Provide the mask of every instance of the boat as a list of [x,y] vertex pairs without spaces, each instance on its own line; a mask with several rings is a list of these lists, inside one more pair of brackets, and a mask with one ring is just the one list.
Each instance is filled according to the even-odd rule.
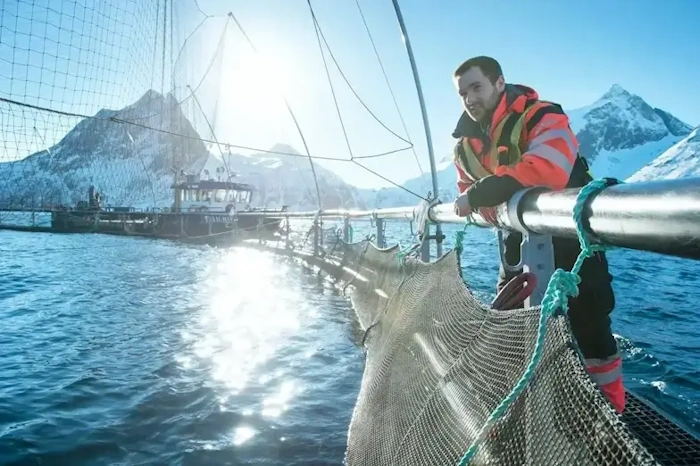
[[174,202],[170,208],[139,209],[129,206],[102,206],[102,194],[92,184],[88,190],[88,199],[77,202],[75,207],[57,206],[51,209],[51,226],[45,231],[65,233],[97,233],[179,240],[213,245],[232,244],[243,238],[269,238],[279,231],[287,205],[277,209],[251,207],[256,188],[251,184],[208,179],[202,181],[198,175],[187,175],[184,181],[174,183],[171,187],[174,192]]
[[[246,232],[252,232],[260,230],[271,233],[277,232],[280,228],[282,217],[272,218],[269,214],[279,214],[288,210],[286,205],[278,209],[251,207],[254,194],[257,190],[254,186],[246,183],[215,180],[200,180],[198,175],[187,175],[186,180],[180,183],[173,184],[174,194],[174,201],[171,211],[174,213],[203,216],[205,223],[217,223],[230,224],[235,223],[237,228]],[[247,215],[238,215],[244,211]]]

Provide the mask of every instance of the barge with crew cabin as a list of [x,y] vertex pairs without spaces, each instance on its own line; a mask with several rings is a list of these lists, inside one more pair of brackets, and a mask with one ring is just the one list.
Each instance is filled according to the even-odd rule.
[[186,180],[172,185],[174,192],[174,202],[170,208],[137,209],[133,207],[103,206],[101,200],[102,196],[93,185],[89,187],[87,201],[79,201],[75,207],[55,206],[51,212],[51,226],[48,231],[67,233],[97,233],[170,239],[210,244],[230,244],[240,239],[263,238],[273,237],[280,229],[282,218],[269,218],[262,214],[286,212],[287,207],[283,206],[279,209],[255,208],[251,206],[256,189],[252,185],[238,182],[214,180],[201,180],[195,175],[187,175]]

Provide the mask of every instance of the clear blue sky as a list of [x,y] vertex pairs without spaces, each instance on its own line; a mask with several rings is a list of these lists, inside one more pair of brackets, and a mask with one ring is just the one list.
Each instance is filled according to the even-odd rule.
[[[453,144],[450,134],[461,111],[451,80],[452,70],[464,59],[479,54],[493,55],[503,64],[506,80],[536,87],[543,98],[560,102],[567,109],[590,104],[616,83],[694,126],[700,124],[700,62],[696,59],[700,44],[696,18],[700,17],[700,3],[692,0],[548,1],[401,0],[401,5],[422,81],[437,159],[447,156]],[[349,155],[329,89],[306,0],[198,0],[200,9],[214,18],[207,19],[190,40],[176,67],[177,98],[187,97],[186,84],[195,87],[206,71],[225,27],[225,45],[196,95],[222,141],[266,149],[281,141],[304,151],[289,116],[280,102],[279,94],[286,94],[308,141],[312,155],[348,159]],[[160,90],[160,44],[153,53],[153,43],[163,33],[155,30],[156,5],[145,0],[119,0],[86,12],[75,1],[51,2],[54,13],[47,9],[48,0],[35,0],[34,5],[13,1],[3,3],[0,44],[0,96],[91,114],[103,107],[120,107],[132,102],[151,85]],[[405,135],[354,0],[316,0],[312,2],[322,30],[345,75],[366,104],[392,131]],[[377,46],[424,171],[429,171],[425,139],[412,75],[390,0],[359,0]],[[358,104],[326,54],[353,153],[359,156],[399,149],[407,145],[387,132]],[[413,153],[409,151],[362,163],[392,180],[402,181],[419,173]],[[56,141],[74,121],[63,118],[60,123],[43,123],[43,115],[23,113],[25,129],[8,145],[7,121],[3,129],[6,145],[21,146],[17,138],[38,142],[31,123],[45,133],[45,140]],[[175,0],[175,51],[203,18],[192,0]],[[387,185],[384,181],[349,163],[331,162],[325,165],[359,186]],[[232,10],[267,62],[256,60],[234,24],[224,16]],[[71,68],[67,79],[51,72],[51,67],[63,66],[69,49],[81,66]],[[184,109],[206,137],[206,125],[190,99]],[[22,23],[22,17],[35,18],[34,25]],[[39,50],[23,56],[20,49]],[[8,62],[33,65],[8,67]],[[253,72],[254,65],[264,67],[265,71]]]

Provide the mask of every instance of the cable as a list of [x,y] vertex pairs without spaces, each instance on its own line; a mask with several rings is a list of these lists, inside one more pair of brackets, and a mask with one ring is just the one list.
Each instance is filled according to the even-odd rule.
[[[309,158],[316,187],[319,210],[321,209],[321,201],[320,194],[313,164],[303,135],[296,119],[286,99],[284,97],[284,102],[299,133]],[[258,54],[258,51],[245,31],[235,16],[231,13],[229,13],[229,17],[233,19],[242,34],[255,54]],[[311,199],[313,195],[304,176],[303,172],[298,165],[295,158],[293,160],[294,164],[298,172],[302,182],[307,190]]]
[[383,176],[358,162],[357,160],[353,159],[351,161],[369,172],[390,183],[396,187],[401,189],[421,199],[429,202],[429,200],[422,196],[406,188]]
[[[220,144],[226,147],[235,148],[263,153],[284,155],[307,158],[311,156],[295,153],[269,150],[240,145],[224,142],[220,142],[210,139],[183,134],[178,133],[159,128],[153,127],[133,121],[114,117],[101,117],[94,115],[87,115],[79,113],[58,110],[0,97],[0,102],[4,102],[9,104],[65,116],[105,121],[135,126],[164,134],[180,137],[184,139],[200,141],[200,142],[214,144]],[[350,160],[319,156],[313,156],[314,159],[325,160],[340,162],[350,162]],[[368,158],[378,156],[382,154],[361,157]]]
[[354,158],[343,120],[333,86],[332,81],[323,50],[321,42],[320,33],[317,20],[310,0],[307,1],[315,27],[318,43],[327,77],[338,116],[351,159],[350,160],[359,166],[397,187],[421,199],[426,200],[425,198],[406,188],[394,182],[361,164]]
[[[154,64],[156,62],[156,58],[158,38],[158,27],[156,26],[154,33],[153,54],[152,60]],[[160,23],[159,22],[160,14],[160,2],[156,2],[156,24]],[[154,71],[151,77],[150,89],[154,89],[154,79],[156,74]]]
[[390,82],[377,48],[358,0],[355,0],[356,5],[371,44],[388,88],[401,123],[413,153],[415,158],[420,172],[422,176],[425,174],[420,163],[419,158],[416,152],[415,147],[411,140],[410,135],[401,112]]
[[197,0],[193,0],[196,7],[203,16],[204,14],[205,18],[208,18],[213,16],[211,15],[207,15],[207,14],[203,12],[198,3]]
[[[225,34],[230,20],[228,18],[225,25],[216,48],[201,80],[194,89],[196,91],[199,89],[210,72],[219,53],[224,43]],[[174,72],[175,66],[179,60],[184,49],[187,44],[187,42],[202,25],[205,21],[214,16],[206,16],[185,40],[172,67],[172,71]],[[149,119],[160,115],[165,112],[163,111],[144,116],[133,117],[133,120]],[[178,107],[186,103],[192,96],[192,93],[176,103]],[[177,107],[173,106],[167,109],[169,112]],[[187,85],[181,88],[190,87],[191,86]],[[173,85],[173,90],[177,88],[177,87]]]
[[339,106],[330,74],[321,42],[318,23],[311,4],[310,0],[307,1],[314,25],[316,36],[324,67],[334,103],[341,127],[350,157],[351,161],[354,157],[353,156],[352,150]]
[[[393,150],[381,153],[364,156],[355,156],[354,155],[353,160],[364,159],[372,158],[376,158],[408,150],[412,148],[412,146],[411,146],[403,148]],[[341,160],[344,161],[346,160]]]
[[231,172],[226,161],[226,157],[220,144],[219,144],[215,135],[214,128],[210,123],[194,92],[190,86],[188,86],[193,98],[199,109],[202,113],[207,124],[211,132],[213,138],[216,142],[216,144],[221,154],[222,160],[227,173],[227,182],[231,177]]
[[163,45],[162,50],[162,56],[161,79],[161,93],[165,96],[165,80],[166,58],[166,46],[167,26],[168,0],[163,0],[164,5],[163,22],[163,32],[162,41]]
[[[325,45],[329,55],[333,61],[338,71],[350,90],[357,99],[358,101],[375,120],[390,133],[402,141],[412,145],[411,141],[404,138],[391,129],[377,117],[375,113],[372,112],[355,90],[342,70],[332,51],[318,22],[314,14],[314,22],[317,28],[317,35],[319,34]],[[312,14],[313,16],[313,9]]]
[[[314,180],[317,196],[319,210],[322,210],[322,201],[314,164],[306,140],[296,117],[285,95],[283,96],[283,100],[288,111],[293,121],[298,132],[307,157],[308,157]],[[233,19],[254,53],[258,54],[258,52],[252,41],[247,34],[240,23],[232,12],[228,12],[229,17]]]

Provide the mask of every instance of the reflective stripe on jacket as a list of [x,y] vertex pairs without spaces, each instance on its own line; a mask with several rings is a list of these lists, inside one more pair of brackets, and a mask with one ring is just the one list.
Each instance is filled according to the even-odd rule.
[[577,160],[578,144],[574,134],[569,127],[569,119],[559,105],[539,100],[536,91],[524,86],[507,85],[487,132],[464,113],[453,136],[460,138],[454,150],[454,161],[458,171],[458,186],[461,193],[475,181],[490,175],[509,175],[525,186],[544,186],[558,190],[567,186]]

